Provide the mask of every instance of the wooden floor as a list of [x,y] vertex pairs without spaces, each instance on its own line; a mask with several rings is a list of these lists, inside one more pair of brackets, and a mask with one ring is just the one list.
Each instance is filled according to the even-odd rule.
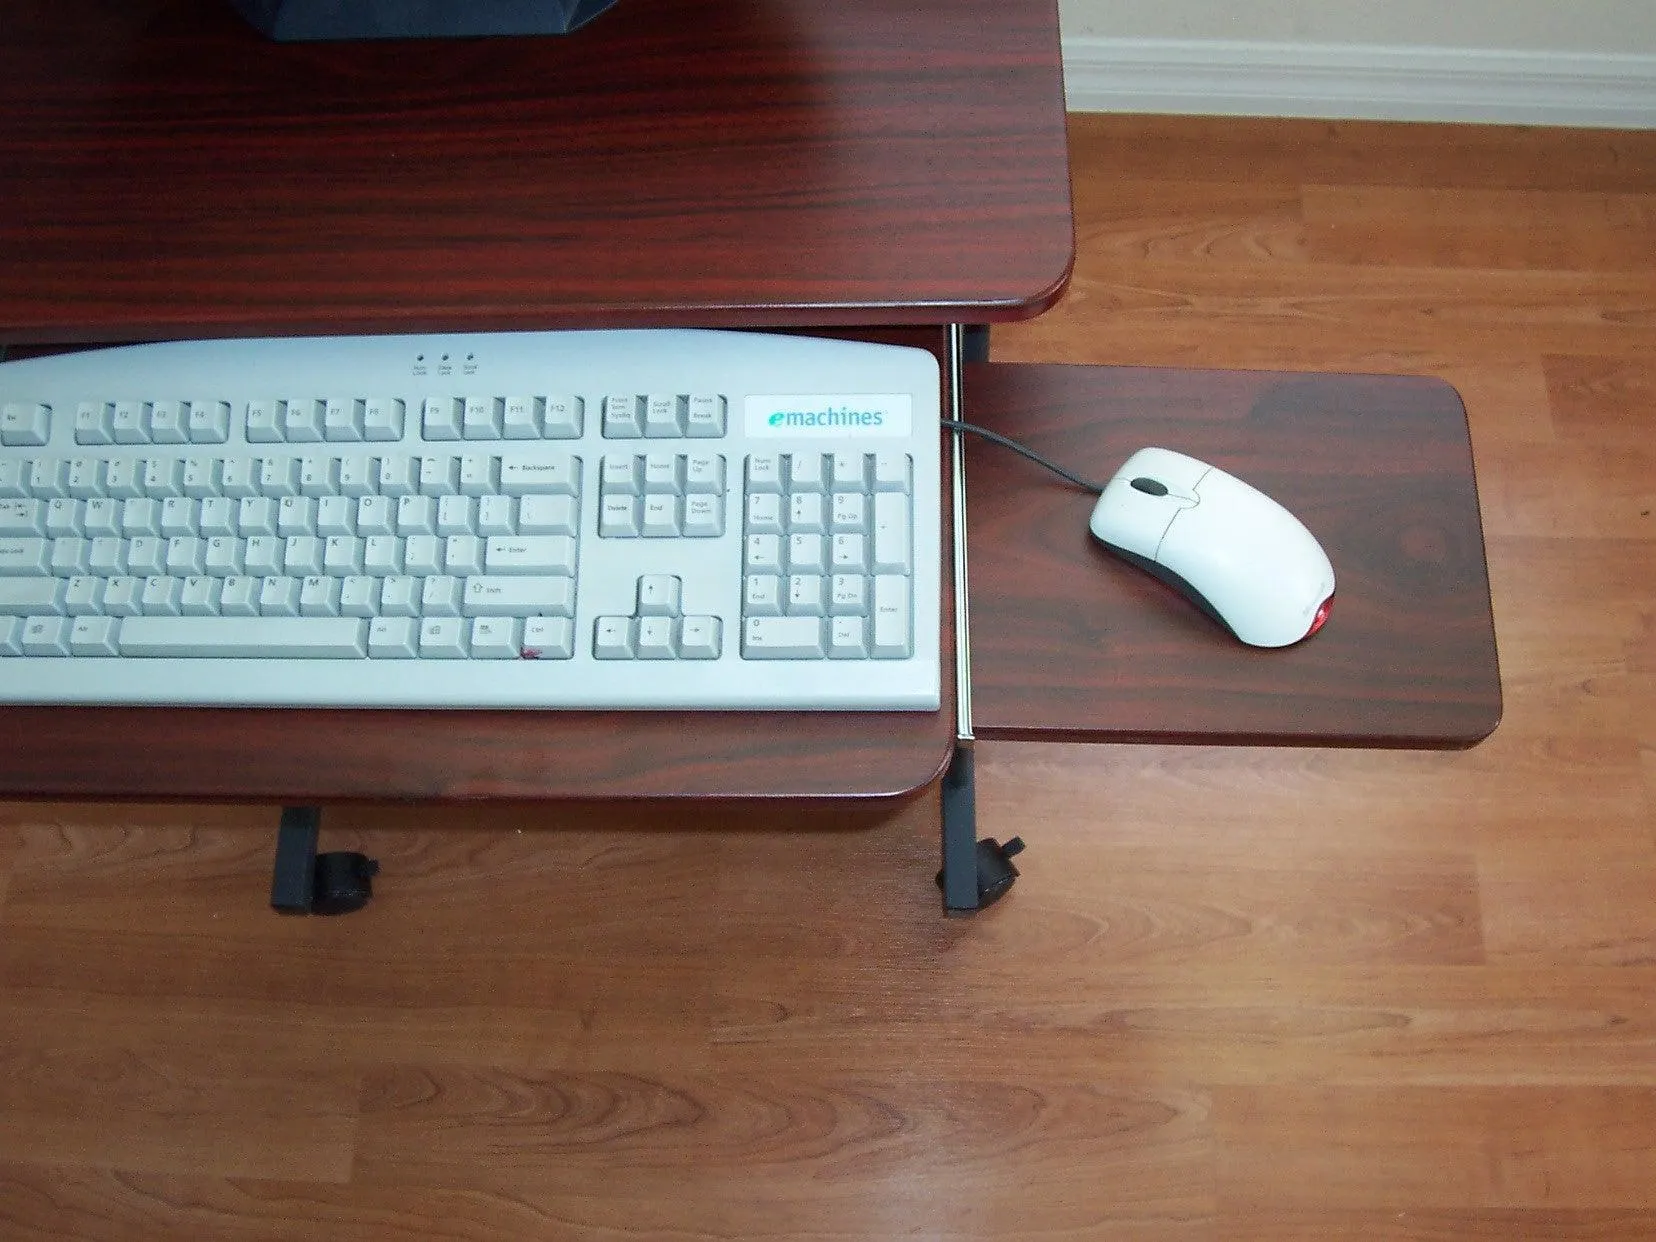
[[893,809],[647,806],[333,810],[328,844],[364,846],[385,866],[375,903],[348,919],[281,920],[265,908],[274,813],[269,807],[0,806],[0,1239],[499,1239],[1121,1239],[1275,1242],[1656,1238],[1656,135],[1077,117],[1074,153],[1081,254],[1070,296],[1040,321],[996,332],[1001,359],[1419,373],[1446,378],[1465,395],[1477,456],[1506,696],[1505,722],[1485,744],[1461,753],[987,745],[980,750],[980,828],[1028,840],[1020,885],[1002,905],[970,922],[938,916],[934,801]]

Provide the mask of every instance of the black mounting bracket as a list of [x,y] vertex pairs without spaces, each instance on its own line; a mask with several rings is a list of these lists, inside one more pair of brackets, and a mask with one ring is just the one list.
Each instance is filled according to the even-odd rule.
[[941,829],[942,865],[936,880],[943,893],[945,914],[964,917],[990,905],[1008,892],[1020,873],[1010,859],[1025,848],[1021,839],[1015,836],[1003,844],[992,838],[976,838],[974,758],[970,744],[957,744],[942,783]]
[[276,911],[287,914],[342,914],[360,909],[372,896],[372,877],[379,871],[378,863],[357,852],[317,853],[321,819],[321,808],[309,806],[288,806],[282,810],[273,869],[271,904]]

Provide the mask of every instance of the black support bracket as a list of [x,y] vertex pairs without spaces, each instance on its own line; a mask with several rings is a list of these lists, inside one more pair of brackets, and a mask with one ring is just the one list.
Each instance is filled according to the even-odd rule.
[[283,914],[343,914],[362,908],[372,895],[372,878],[378,871],[378,863],[357,852],[317,853],[322,810],[313,806],[290,806],[283,809],[279,825],[272,881],[271,906]]

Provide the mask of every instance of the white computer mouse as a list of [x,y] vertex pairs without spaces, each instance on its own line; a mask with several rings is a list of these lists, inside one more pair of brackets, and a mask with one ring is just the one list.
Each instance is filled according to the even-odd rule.
[[1318,541],[1294,515],[1268,496],[1224,471],[1178,452],[1152,447],[1133,453],[1104,488],[1090,518],[1091,533],[1114,552],[1179,590],[1245,644],[1276,649],[1299,642],[1317,631],[1329,617],[1336,585],[1332,565]]

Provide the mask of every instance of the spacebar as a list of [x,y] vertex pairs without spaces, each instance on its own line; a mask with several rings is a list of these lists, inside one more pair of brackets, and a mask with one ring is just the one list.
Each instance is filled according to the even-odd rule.
[[226,617],[132,617],[122,622],[118,639],[119,654],[128,657],[345,659],[366,657],[368,621],[354,618]]

